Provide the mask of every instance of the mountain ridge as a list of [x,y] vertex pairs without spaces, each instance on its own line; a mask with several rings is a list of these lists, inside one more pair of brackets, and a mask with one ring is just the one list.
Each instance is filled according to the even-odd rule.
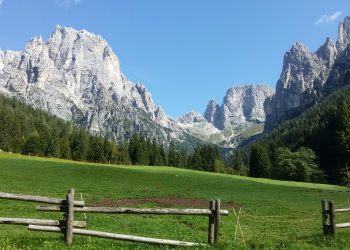
[[143,84],[135,84],[129,81],[121,72],[118,58],[108,44],[101,36],[95,35],[85,30],[76,30],[72,28],[57,25],[46,43],[41,37],[35,37],[30,40],[23,51],[0,51],[0,91],[8,95],[13,96],[37,108],[46,110],[66,120],[71,120],[93,133],[100,134],[108,134],[118,140],[126,139],[134,132],[142,133],[149,137],[154,137],[161,142],[167,142],[171,140],[184,141],[188,135],[176,126],[175,122],[165,114],[161,107],[154,104],[152,97]]
[[[14,97],[37,108],[46,110],[55,115],[66,120],[72,121],[94,134],[105,135],[120,141],[129,139],[132,133],[141,133],[147,137],[154,137],[158,142],[166,144],[173,140],[188,147],[193,147],[199,143],[212,143],[211,136],[227,139],[220,130],[242,128],[246,127],[245,119],[238,119],[240,116],[230,117],[233,111],[238,110],[243,114],[241,103],[236,103],[231,100],[235,94],[233,90],[226,93],[226,99],[220,108],[225,110],[219,112],[222,126],[218,126],[218,121],[208,122],[204,117],[196,116],[203,123],[199,126],[205,133],[189,129],[189,124],[184,124],[167,116],[163,109],[154,103],[152,96],[143,84],[130,82],[120,69],[119,59],[108,44],[101,36],[91,33],[84,29],[76,31],[74,28],[57,25],[47,42],[40,36],[31,39],[22,51],[0,51],[0,91],[9,96]],[[240,85],[239,89],[249,89],[254,88],[251,84],[248,88]],[[229,126],[234,119],[236,127]],[[253,102],[247,106],[254,106]],[[237,104],[241,106],[233,107]]]
[[[265,101],[264,105],[264,109],[266,116],[265,131],[270,131],[281,122],[298,115],[308,107],[313,105],[337,88],[332,78],[338,78],[333,66],[341,64],[340,60],[344,60],[349,57],[346,55],[350,42],[350,17],[345,17],[338,27],[338,38],[335,44],[329,36],[324,43],[315,52],[311,52],[306,46],[298,42],[294,44],[289,51],[285,53],[283,63],[282,71],[279,79],[276,85],[276,93]],[[343,79],[343,83],[338,83],[342,86],[350,83],[347,79]]]
[[[237,85],[232,87],[227,90],[221,105],[217,104],[215,100],[210,100],[203,115],[197,112],[192,111],[181,116],[176,119],[177,124],[184,129],[186,129],[189,133],[194,134],[203,139],[228,148],[236,147],[242,138],[240,136],[244,131],[250,129],[259,124],[264,123],[265,119],[263,104],[266,98],[272,96],[274,91],[269,85],[259,84],[249,84],[245,85]],[[262,132],[263,131],[259,129],[257,133]]]

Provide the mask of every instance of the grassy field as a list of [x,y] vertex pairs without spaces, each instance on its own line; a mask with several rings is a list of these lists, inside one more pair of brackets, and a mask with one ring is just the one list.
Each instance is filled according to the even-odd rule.
[[[250,178],[164,167],[130,166],[118,166],[82,163],[53,159],[30,157],[0,153],[0,192],[20,193],[63,198],[69,188],[74,187],[79,198],[81,192],[87,205],[102,203],[118,204],[118,200],[132,200],[137,207],[152,207],[167,206],[163,201],[182,199],[194,204],[206,204],[204,200],[220,198],[230,210],[230,216],[223,218],[220,244],[211,248],[216,249],[328,249],[350,249],[350,229],[339,230],[336,239],[322,236],[321,227],[320,200],[324,198],[334,200],[337,207],[347,207],[350,196],[349,188],[335,186]],[[206,243],[208,221],[206,217],[108,215],[87,214],[87,229],[135,235]],[[65,247],[60,234],[28,231],[26,226],[0,225],[0,249],[61,249]],[[71,249],[167,249],[169,248],[143,244],[138,244],[79,236],[75,236]],[[36,204],[16,201],[0,200],[0,217],[20,217],[61,219],[62,213],[41,213],[34,210]],[[236,221],[232,207],[241,207],[243,212],[240,219],[245,243],[239,233],[235,243],[234,236]],[[350,221],[350,215],[343,215],[337,218],[338,222]],[[84,219],[82,214],[77,214],[77,219]]]

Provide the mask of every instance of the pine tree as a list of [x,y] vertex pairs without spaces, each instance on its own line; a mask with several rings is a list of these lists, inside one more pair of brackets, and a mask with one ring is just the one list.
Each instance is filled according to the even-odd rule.
[[176,148],[175,143],[172,141],[169,146],[168,153],[168,162],[169,166],[178,166],[179,164],[179,155]]
[[256,144],[252,146],[252,149],[249,164],[250,169],[249,170],[249,176],[256,177],[269,177],[271,167],[271,163],[266,147],[260,144]]
[[139,136],[135,133],[136,134],[133,134],[130,140],[129,145],[129,149],[128,147],[131,162],[133,165],[137,165],[141,164],[141,149],[140,140]]
[[247,170],[243,162],[243,159],[241,151],[237,150],[235,153],[233,163],[234,171],[240,175],[245,175],[247,174]]
[[42,153],[42,146],[39,134],[35,131],[33,132],[32,132],[26,140],[22,148],[22,151],[24,154],[39,155]]
[[339,117],[337,133],[337,137],[338,141],[339,149],[343,158],[344,166],[350,163],[350,108],[348,104],[344,101],[340,104],[339,114],[338,118]]

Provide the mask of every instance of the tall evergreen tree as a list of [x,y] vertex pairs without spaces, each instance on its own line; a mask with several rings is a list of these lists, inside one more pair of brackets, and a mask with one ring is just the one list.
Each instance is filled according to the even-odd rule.
[[240,150],[237,150],[235,153],[233,163],[234,171],[240,175],[245,175],[247,174],[247,170],[243,162],[243,158],[242,154]]
[[42,146],[39,134],[35,131],[33,132],[32,132],[26,140],[22,148],[22,151],[24,154],[39,155],[42,153]]
[[249,166],[249,176],[256,177],[269,177],[269,175],[271,167],[271,162],[267,151],[265,146],[261,144],[256,144],[252,146],[250,159]]

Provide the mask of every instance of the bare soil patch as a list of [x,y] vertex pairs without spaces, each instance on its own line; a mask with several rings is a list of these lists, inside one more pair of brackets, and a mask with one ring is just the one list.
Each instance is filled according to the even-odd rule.
[[[103,198],[93,204],[93,206],[111,207],[115,207],[122,206],[127,207],[141,205],[147,203],[151,203],[157,206],[162,207],[175,207],[198,208],[207,208],[209,204],[209,201],[204,199],[185,198],[175,197],[162,197],[158,198],[150,198],[128,199],[114,200]],[[237,203],[230,202],[228,203],[221,203],[221,207],[226,209],[233,208],[239,208],[243,206]]]

